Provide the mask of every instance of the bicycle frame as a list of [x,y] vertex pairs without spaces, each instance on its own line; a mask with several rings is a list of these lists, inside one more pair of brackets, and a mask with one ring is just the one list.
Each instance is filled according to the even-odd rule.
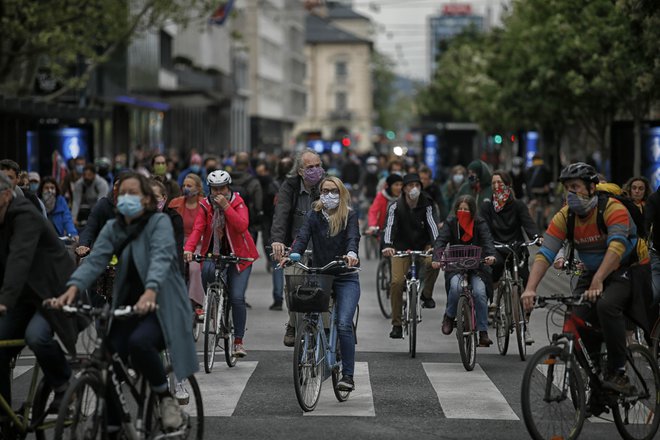
[[[416,254],[410,254],[411,264],[407,274],[410,275],[406,277],[406,291],[408,295],[410,294],[412,285],[416,285],[417,299],[416,303],[417,313],[417,322],[422,322],[421,305],[419,300],[421,295],[420,289],[421,285],[421,281],[418,277],[418,273],[417,258],[420,257]],[[406,305],[406,322],[410,322],[410,310]]]
[[457,274],[460,278],[461,293],[460,296],[465,297],[468,302],[470,306],[470,323],[472,329],[476,330],[476,312],[474,302],[474,298],[472,294],[472,288],[468,276],[470,272],[466,270],[462,270]]
[[[339,366],[339,362],[336,355],[337,330],[336,313],[336,304],[332,303],[330,314],[330,325],[328,337],[326,336],[321,313],[307,313],[303,314],[303,320],[308,323],[313,325],[317,328],[315,346],[315,359],[325,364],[323,380],[326,380],[331,375],[334,368]],[[309,342],[306,337],[305,345],[306,350]]]

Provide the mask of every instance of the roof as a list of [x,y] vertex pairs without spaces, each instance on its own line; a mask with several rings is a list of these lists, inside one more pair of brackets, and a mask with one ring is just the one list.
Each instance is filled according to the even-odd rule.
[[311,44],[326,43],[371,44],[370,41],[357,36],[349,32],[340,29],[334,26],[328,21],[314,14],[308,14],[306,18],[306,43]]
[[354,11],[350,6],[337,2],[332,1],[328,1],[326,4],[328,13],[328,18],[333,19],[354,19],[369,20],[369,18],[365,16]]

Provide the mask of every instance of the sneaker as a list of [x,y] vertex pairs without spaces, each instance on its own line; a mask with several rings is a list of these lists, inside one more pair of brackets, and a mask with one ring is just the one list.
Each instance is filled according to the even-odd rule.
[[175,398],[179,404],[180,405],[187,405],[189,402],[189,394],[186,388],[182,382],[178,382],[176,385]]
[[353,377],[348,375],[343,375],[339,382],[338,382],[336,387],[338,391],[353,391],[355,388]]
[[442,329],[442,333],[445,335],[449,335],[453,332],[454,326],[454,318],[450,318],[449,316],[445,314],[443,318]]
[[177,401],[171,396],[165,396],[160,401],[160,414],[162,427],[166,431],[173,431],[180,427],[183,422],[182,414]]
[[422,306],[423,308],[432,309],[436,307],[436,305],[435,301],[431,298],[426,298],[422,297]]
[[488,347],[493,344],[492,339],[491,341],[489,337],[487,331],[479,331],[479,346],[482,347]]
[[248,309],[252,309],[252,307],[246,300],[245,305],[245,307]]
[[269,310],[274,311],[282,311],[283,307],[282,308],[282,303],[281,301],[277,302],[276,300],[269,308]]
[[287,324],[283,342],[286,347],[293,347],[295,344],[295,329],[294,327]]
[[244,347],[245,346],[241,343],[237,344],[234,344],[233,349],[234,356],[238,358],[242,358],[246,356],[247,356],[247,352]]
[[623,372],[616,372],[605,377],[602,384],[603,389],[609,390],[623,395],[631,395],[636,392],[635,387],[631,384],[627,375]]
[[403,337],[403,335],[402,326],[393,326],[391,331],[389,335],[390,338],[395,339],[402,339]]
[[525,343],[526,345],[530,345],[534,344],[535,341],[532,335],[528,326],[525,326]]

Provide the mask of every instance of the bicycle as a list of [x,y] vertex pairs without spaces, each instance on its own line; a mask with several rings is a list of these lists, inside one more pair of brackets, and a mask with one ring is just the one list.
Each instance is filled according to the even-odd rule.
[[446,271],[457,272],[460,279],[461,293],[458,301],[456,317],[456,333],[462,364],[467,371],[472,371],[476,363],[476,349],[478,345],[478,334],[476,322],[476,314],[474,300],[472,293],[472,287],[469,280],[469,272],[479,267],[482,261],[481,256],[482,249],[478,246],[468,245],[449,245],[443,249],[439,259]]
[[365,255],[367,260],[378,259],[380,255],[380,242],[379,238],[380,234],[380,228],[376,227],[371,230],[367,230],[361,234],[365,237],[364,245],[365,247]]
[[387,319],[391,319],[391,300],[390,295],[391,273],[391,261],[389,257],[383,257],[381,253],[377,250],[380,248],[380,243],[377,238],[380,234],[380,227],[375,227],[371,232],[362,234],[366,237],[366,243],[375,242],[377,255],[379,258],[376,275],[376,290],[379,307],[383,316]]
[[422,322],[420,294],[421,281],[418,276],[418,258],[423,257],[429,257],[432,255],[431,251],[419,251],[409,250],[405,251],[397,251],[392,258],[400,258],[411,257],[411,262],[406,279],[404,291],[408,294],[403,296],[402,325],[404,338],[409,335],[409,354],[414,359],[416,355],[417,331],[417,325]]
[[[196,343],[203,329],[204,324],[203,319],[203,315],[200,315],[194,311],[193,316],[193,338]],[[187,289],[190,285],[190,263],[185,261],[184,270],[184,279]],[[197,310],[198,306],[192,301],[193,305],[193,310]]]
[[[89,359],[83,361],[83,366],[79,375],[72,382],[65,393],[58,414],[54,438],[61,439],[65,429],[69,429],[68,438],[77,439],[107,438],[107,415],[108,405],[113,405],[120,411],[122,438],[134,440],[176,438],[202,440],[204,432],[203,400],[196,378],[192,375],[186,379],[192,391],[194,406],[192,411],[182,411],[183,424],[173,432],[167,431],[160,425],[158,396],[150,390],[147,380],[126,365],[117,353],[111,351],[108,338],[112,320],[130,318],[138,315],[128,306],[111,310],[107,304],[100,308],[84,305],[63,307],[64,312],[97,320],[98,334],[95,349]],[[166,370],[169,387],[173,395],[176,382],[171,365],[167,365]],[[125,394],[133,397],[137,407],[136,415],[132,416]]]
[[[328,274],[341,269],[344,273],[358,270],[347,268],[343,260],[333,261],[320,268],[309,267],[299,262],[301,255],[293,253],[289,256],[290,260],[289,265],[301,269],[303,274],[285,273],[290,310],[302,314],[296,332],[296,341],[294,346],[293,369],[294,386],[298,403],[305,412],[313,411],[318,403],[323,382],[331,375],[335,397],[340,403],[347,400],[351,392],[338,389],[337,385],[341,377],[342,364],[337,325],[337,310],[330,300],[335,294],[332,290],[334,275]],[[323,312],[329,312],[329,329],[324,329]],[[354,331],[358,325],[354,322]]]
[[518,254],[521,249],[539,244],[540,238],[528,242],[505,244],[495,242],[495,249],[505,250],[507,254],[505,261],[503,274],[501,278],[497,296],[495,316],[496,336],[499,353],[503,356],[507,354],[510,336],[515,331],[519,355],[522,362],[526,359],[527,346],[525,341],[527,329],[527,319],[520,298],[521,293],[524,289],[523,281],[519,274],[519,267],[526,262],[520,259]]
[[[578,437],[587,415],[597,416],[611,408],[617,429],[624,439],[652,439],[656,434],[660,421],[660,373],[657,363],[648,349],[638,344],[628,345],[626,352],[626,372],[633,386],[631,394],[619,394],[603,387],[603,371],[606,366],[607,352],[589,353],[581,337],[582,332],[592,332],[593,336],[602,336],[602,331],[572,312],[573,307],[583,305],[582,296],[553,295],[539,298],[536,308],[546,307],[550,302],[555,304],[549,316],[565,306],[563,327],[561,333],[553,335],[550,344],[537,351],[529,360],[523,376],[521,398],[524,420],[528,432],[535,440],[560,438],[573,439]],[[541,414],[536,413],[547,409]]]
[[253,258],[240,257],[233,255],[226,256],[220,255],[210,255],[206,256],[195,254],[192,258],[197,262],[211,261],[215,263],[214,280],[207,286],[206,291],[204,309],[204,325],[203,329],[204,341],[204,367],[206,374],[211,373],[214,363],[216,349],[220,338],[224,344],[225,361],[230,368],[236,366],[237,358],[233,353],[234,328],[228,287],[222,273],[226,264],[236,264],[240,262],[253,262]]

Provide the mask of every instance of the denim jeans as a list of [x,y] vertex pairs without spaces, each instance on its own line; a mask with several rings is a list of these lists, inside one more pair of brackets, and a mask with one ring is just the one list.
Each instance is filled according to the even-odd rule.
[[[16,306],[8,310],[6,314],[0,318],[0,339],[21,339],[25,338],[27,346],[33,351],[48,383],[54,389],[60,388],[67,383],[71,375],[71,369],[63,351],[60,346],[53,338],[54,333],[49,323],[34,306],[19,302]],[[11,404],[10,382],[11,380],[9,367],[11,360],[21,351],[22,347],[14,347],[10,348],[0,348],[0,394]]]
[[653,303],[654,305],[660,303],[660,257],[655,251],[651,250],[649,251],[650,255],[652,274],[652,283]]
[[355,356],[355,337],[353,331],[353,320],[360,297],[360,287],[358,274],[352,274],[334,278],[333,289],[336,294],[336,310],[338,333],[342,362],[342,372],[346,375],[353,376],[354,372]]
[[[488,331],[488,313],[486,287],[484,283],[480,277],[474,273],[470,273],[470,283],[472,287],[472,295],[474,300],[477,328],[478,331]],[[446,313],[448,317],[452,318],[456,316],[458,302],[462,289],[460,283],[462,277],[458,274],[453,274],[450,279],[450,285]]]
[[279,267],[279,261],[272,261],[272,280],[273,286],[272,291],[273,301],[276,303],[283,303],[283,291],[284,277],[284,273],[283,269]]
[[[231,304],[235,338],[244,338],[247,315],[245,300],[245,294],[252,267],[252,264],[239,273],[235,264],[229,264],[224,270],[225,278],[229,291],[229,296]],[[208,284],[214,280],[215,266],[214,262],[206,261],[202,267],[202,278],[205,290]]]

